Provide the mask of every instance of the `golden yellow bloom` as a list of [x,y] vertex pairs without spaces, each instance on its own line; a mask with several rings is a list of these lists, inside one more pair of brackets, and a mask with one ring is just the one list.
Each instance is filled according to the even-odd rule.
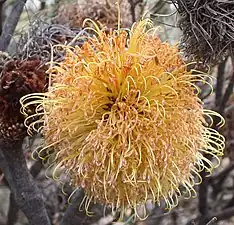
[[[45,139],[46,148],[53,147],[54,151],[53,157],[55,164],[69,176],[73,185],[77,187],[84,187],[88,200],[119,208],[122,212],[127,208],[136,209],[138,205],[143,204],[149,199],[159,203],[163,198],[169,208],[175,206],[182,190],[187,192],[190,197],[194,190],[195,178],[201,170],[211,171],[218,163],[218,156],[223,155],[224,138],[216,131],[209,127],[204,117],[220,116],[214,112],[204,110],[202,104],[197,95],[197,89],[194,82],[205,81],[201,74],[194,76],[188,71],[176,47],[160,41],[155,35],[153,29],[146,30],[150,22],[144,20],[133,26],[130,31],[120,30],[114,31],[108,34],[97,29],[97,37],[89,37],[82,47],[65,47],[66,53],[64,61],[54,64],[50,70],[52,82],[48,92],[44,94],[29,95],[21,99],[23,112],[30,104],[38,104],[38,114],[43,114],[43,119],[33,123],[29,127],[29,131],[39,123],[43,123],[43,131]],[[211,155],[217,160],[214,164],[204,156],[204,153]],[[181,184],[184,188],[178,189]],[[39,111],[43,108],[44,112]]]

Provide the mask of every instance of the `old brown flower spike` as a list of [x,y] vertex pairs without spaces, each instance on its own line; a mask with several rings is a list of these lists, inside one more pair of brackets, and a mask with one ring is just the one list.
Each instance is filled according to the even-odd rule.
[[[118,22],[118,9],[116,6],[116,0],[90,0],[88,1],[78,2],[66,4],[63,4],[59,7],[57,15],[52,22],[65,25],[71,27],[75,28],[79,28],[83,26],[83,23],[86,18],[89,18],[108,28],[117,28]],[[122,26],[127,28],[131,26],[132,19],[131,15],[130,6],[128,0],[119,0],[120,8],[122,17],[121,22]]]
[[[90,201],[101,203],[112,208],[119,209],[122,216],[126,208],[133,208],[137,216],[137,208],[148,200],[159,204],[163,199],[169,209],[177,205],[179,196],[186,192],[190,198],[194,193],[195,177],[199,177],[199,171],[204,170],[211,172],[219,163],[219,156],[223,155],[224,143],[224,137],[210,127],[203,116],[208,116],[212,122],[212,116],[220,117],[220,126],[224,122],[222,117],[217,113],[203,109],[202,103],[198,97],[199,88],[194,84],[200,81],[205,82],[206,75],[199,73],[194,74],[187,70],[187,66],[183,61],[177,47],[162,42],[155,35],[154,28],[148,29],[152,24],[149,20],[144,20],[132,26],[131,30],[116,29],[108,34],[96,26],[96,31],[97,36],[88,38],[82,47],[71,47],[63,46],[67,54],[61,63],[52,63],[49,71],[52,83],[47,92],[32,94],[21,98],[22,111],[27,117],[27,108],[35,104],[44,110],[44,118],[29,125],[29,132],[34,129],[36,125],[41,124],[45,140],[45,147],[43,151],[53,146],[51,158],[56,166],[55,171],[61,171],[69,178],[72,185],[84,188],[86,195],[85,205],[87,210]],[[38,115],[28,116],[25,123]],[[205,155],[210,155],[213,160],[207,159]],[[183,192],[179,187],[184,186]]]
[[24,61],[15,59],[8,59],[5,63],[2,68],[0,80],[0,134],[1,138],[5,139],[16,140],[20,140],[26,133],[26,129],[24,125],[24,118],[20,111],[21,106],[19,101],[21,97],[30,93],[40,92],[44,91],[46,81],[45,74],[46,68],[40,65],[40,60],[36,59],[29,59]]
[[214,1],[210,0],[172,0],[176,7],[179,14],[179,19],[178,24],[181,29],[183,33],[181,41],[181,46],[189,61],[190,60],[202,61],[203,63],[211,65],[216,64],[221,61],[229,54],[233,51],[234,43],[234,6],[233,1],[228,0],[226,1],[219,0]]
[[75,38],[83,35],[88,36],[88,33],[79,28],[75,29],[70,28],[66,26],[59,24],[51,24],[37,18],[29,24],[29,28],[24,33],[23,31],[17,43],[17,58],[24,60],[29,58],[36,57],[41,60],[41,64],[45,65],[47,63],[51,60],[51,56],[54,61],[61,61],[64,56],[64,51],[60,51],[59,48],[53,48],[53,51],[51,51],[52,46],[62,44],[66,44],[82,46],[83,41],[77,40]]
[[[51,25],[38,19],[31,22],[27,31],[22,33],[16,45],[16,52],[13,58],[3,52],[0,55],[0,73],[1,71],[0,81],[0,137],[6,140],[20,140],[26,135],[26,129],[24,125],[24,117],[20,112],[21,104],[20,106],[19,99],[25,95],[32,93],[44,92],[48,87],[48,79],[46,72],[49,67],[47,64],[52,58],[57,61],[63,60],[65,52],[63,48],[62,52],[56,48],[51,54],[51,49],[53,45],[58,44],[70,43],[76,36],[82,35],[82,31],[78,30],[73,30],[64,26],[55,24]],[[31,105],[27,110],[27,114],[34,114],[36,105]],[[78,41],[74,41],[75,42],[70,44],[73,44],[81,45]],[[37,117],[36,120],[41,117]],[[33,122],[34,120],[29,121]]]

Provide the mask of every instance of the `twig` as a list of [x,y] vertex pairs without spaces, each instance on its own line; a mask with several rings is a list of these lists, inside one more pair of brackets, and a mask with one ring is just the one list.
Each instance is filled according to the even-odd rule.
[[135,10],[137,5],[143,1],[141,0],[137,0],[135,3],[134,0],[128,0],[129,4],[130,4],[130,8],[132,19],[133,24],[135,21],[136,23],[136,14]]
[[0,0],[0,36],[2,33],[2,29],[4,17],[3,14],[3,6],[6,1],[7,0]]
[[156,15],[159,11],[160,12],[161,9],[165,6],[166,2],[162,0],[158,1],[157,1],[154,6],[150,9],[150,11],[151,13],[152,11],[151,16],[155,17],[153,16],[158,16]]
[[208,212],[207,202],[208,186],[208,179],[206,179],[206,175],[207,173],[203,170],[200,174],[201,177],[203,181],[200,185],[199,188],[199,206],[198,206],[201,217],[199,221],[199,225],[202,225],[207,224],[205,223],[209,221],[207,221],[206,216]]
[[133,24],[136,20],[135,9],[135,5],[133,1],[134,0],[128,0],[128,1],[130,5],[130,8],[132,19]]
[[17,0],[13,3],[12,8],[12,9],[6,20],[4,24],[2,33],[0,37],[0,51],[6,51],[10,43],[11,39],[16,27],[25,4],[27,0]]
[[[201,177],[203,181],[200,185],[199,188],[199,211],[201,215],[201,216],[199,219],[199,225],[202,225],[208,222],[207,216],[208,212],[207,202],[208,188],[209,184],[208,179],[206,176],[206,172],[204,171],[203,170],[200,174]],[[216,84],[216,107],[218,108],[218,112],[221,114],[223,113],[225,105],[223,100],[226,98],[224,97],[228,89],[228,87],[223,97],[222,96],[222,87],[219,85],[223,85],[223,79],[225,66],[225,62],[223,62],[223,64],[219,66],[218,74],[217,78],[218,80]],[[216,121],[217,119],[215,116],[214,121],[212,128],[215,129],[217,129],[216,125],[218,122]],[[212,157],[209,155],[206,156],[208,159]],[[222,107],[221,105],[223,105],[223,109]]]
[[11,191],[10,196],[10,200],[8,213],[7,218],[7,225],[14,225],[17,221],[17,214],[19,210],[16,202],[14,198],[14,195]]
[[60,225],[71,225],[71,222],[74,217],[78,211],[82,200],[84,196],[84,192],[83,189],[81,189],[77,191],[76,192],[72,197],[72,198],[71,202],[65,212],[64,216],[62,220],[59,224]]
[[221,102],[220,105],[219,110],[221,114],[224,110],[227,103],[229,99],[229,98],[233,92],[234,84],[234,67],[233,69],[233,73],[228,85],[224,94]]
[[234,207],[233,207],[226,209],[220,212],[213,213],[208,216],[208,220],[211,220],[213,218],[217,218],[217,221],[226,220],[233,216],[234,216]]
[[40,10],[44,10],[46,7],[46,1],[45,0],[41,0],[40,6]]
[[233,206],[234,206],[234,195],[228,202],[226,206],[223,208],[227,209]]
[[230,172],[234,169],[234,165],[233,163],[231,164],[217,175],[218,176],[211,177],[209,178],[209,182],[212,184],[213,188],[213,197],[217,196],[220,191],[221,191],[222,187],[222,185],[227,177],[228,177]]
[[227,59],[226,57],[226,60],[222,61],[218,66],[217,78],[216,89],[216,93],[215,98],[216,96],[215,103],[216,106],[217,108],[220,104],[222,99],[223,88],[224,78],[224,72],[225,68]]
[[44,204],[41,194],[33,180],[28,170],[22,148],[22,141],[15,143],[5,143],[1,142],[1,147],[0,154],[1,152],[0,166],[5,175],[5,176],[14,195],[15,200],[19,208],[23,211],[25,215],[28,219],[30,225],[50,225],[50,223]]
[[171,216],[172,220],[174,225],[175,225],[179,224],[177,223],[178,219],[178,215],[176,211],[172,211]]

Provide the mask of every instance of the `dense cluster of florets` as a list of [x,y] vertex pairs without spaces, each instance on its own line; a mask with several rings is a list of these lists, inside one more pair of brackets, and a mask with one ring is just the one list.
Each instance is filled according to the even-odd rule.
[[[149,22],[141,21],[130,30],[115,30],[107,34],[98,28],[96,37],[89,37],[82,47],[64,47],[66,55],[62,62],[53,64],[49,71],[51,79],[51,85],[46,93],[31,94],[22,98],[23,111],[26,115],[28,106],[37,104],[39,109],[44,109],[44,118],[29,125],[29,130],[34,129],[36,124],[41,124],[46,143],[45,150],[53,146],[53,153],[51,157],[58,168],[67,174],[74,186],[84,188],[87,198],[87,205],[91,201],[98,202],[119,209],[123,212],[125,208],[133,208],[137,213],[137,206],[144,203],[150,199],[154,202],[160,202],[163,198],[169,208],[175,206],[182,192],[178,186],[182,185],[190,197],[194,191],[195,177],[203,169],[210,172],[216,166],[202,154],[211,155],[218,161],[218,156],[222,155],[224,146],[224,139],[219,133],[208,126],[204,116],[219,115],[213,112],[205,111],[197,95],[197,88],[195,82],[204,81],[202,74],[192,74],[184,63],[176,46],[172,46],[167,43],[163,43],[155,35],[154,29],[147,30]],[[38,115],[28,116],[29,120]]]

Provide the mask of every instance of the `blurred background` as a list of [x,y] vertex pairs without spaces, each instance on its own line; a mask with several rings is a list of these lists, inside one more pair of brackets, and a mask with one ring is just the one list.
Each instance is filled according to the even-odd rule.
[[[234,80],[234,76],[233,63],[231,57],[227,56],[224,61],[210,68],[209,71],[215,78],[212,84],[214,92],[210,95],[210,89],[205,84],[201,86],[200,98],[204,101],[204,108],[215,110],[222,114],[226,121],[225,125],[220,131],[226,138],[226,147],[224,156],[222,157],[220,167],[215,170],[212,176],[206,177],[206,174],[200,174],[204,179],[203,183],[196,187],[197,193],[197,197],[190,199],[181,198],[178,206],[169,212],[164,211],[163,204],[161,207],[149,205],[148,209],[152,211],[149,217],[145,220],[137,223],[143,225],[186,225],[192,224],[203,225],[207,224],[230,225],[234,224],[234,96],[233,92]],[[7,50],[8,54],[14,54],[17,49],[17,40],[21,37],[22,33],[32,28],[33,20],[36,17],[47,23],[59,24],[74,29],[81,29],[83,20],[88,17],[101,22],[111,28],[116,27],[117,15],[117,8],[113,6],[115,1],[109,0],[66,0],[27,0],[23,12],[20,17],[18,24]],[[160,0],[121,0],[122,27],[130,27],[132,23],[138,20],[144,15],[152,19],[156,26],[160,27],[158,34],[162,40],[175,44],[180,42],[181,35],[180,29],[177,26],[177,20],[178,16],[174,5],[170,1]],[[45,168],[40,160],[32,160],[31,155],[34,149],[40,145],[43,141],[39,136],[32,138],[26,137],[24,143],[24,152],[30,171],[41,191],[48,211],[52,225],[62,225],[61,220],[69,206],[67,202],[69,195],[73,191],[71,187],[64,185],[63,189],[62,187],[52,179],[45,177],[46,173],[50,178],[50,171]],[[18,208],[10,191],[7,182],[4,177],[4,174],[0,173],[0,225],[20,225],[27,224],[27,220],[24,215]],[[102,225],[114,223],[111,215],[103,217],[103,206],[93,204],[91,207],[94,215],[90,217],[86,215],[84,211],[77,210],[69,224],[79,225],[98,224]],[[1,12],[0,25],[0,30],[15,5],[16,0],[0,0],[0,8]],[[131,212],[126,212],[125,222],[120,224],[134,224],[132,219]],[[73,201],[76,205],[81,201],[82,193],[74,197]]]

